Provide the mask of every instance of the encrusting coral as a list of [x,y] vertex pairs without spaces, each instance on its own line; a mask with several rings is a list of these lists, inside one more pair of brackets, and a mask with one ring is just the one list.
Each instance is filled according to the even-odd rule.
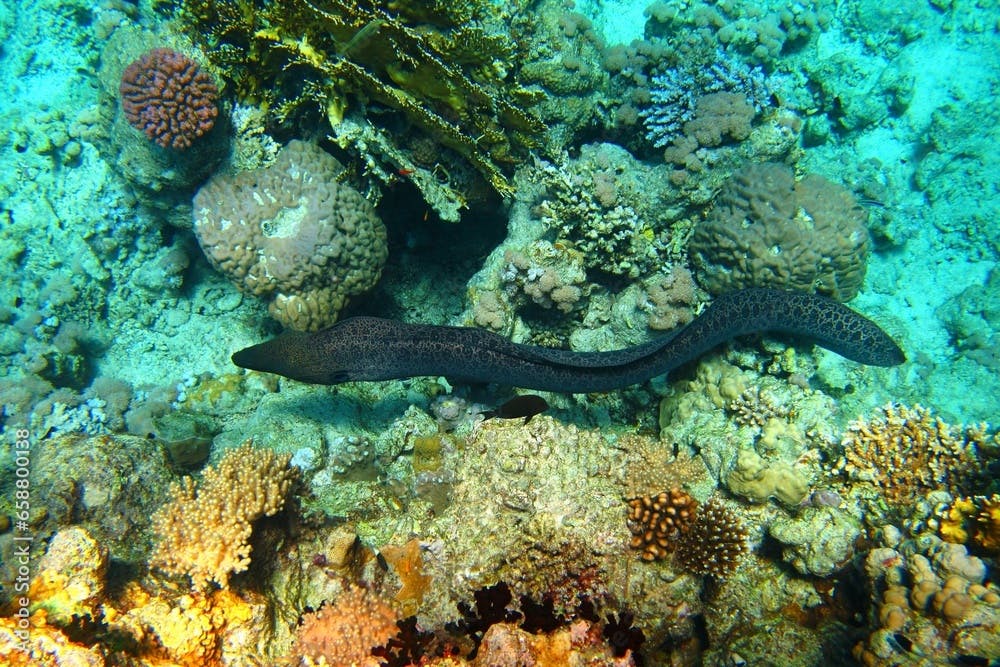
[[274,515],[284,508],[288,495],[299,476],[298,468],[289,467],[290,454],[279,455],[270,450],[254,449],[249,441],[229,451],[215,467],[207,467],[199,484],[189,476],[171,486],[170,500],[153,515],[153,529],[159,537],[151,556],[151,564],[167,573],[189,575],[194,589],[206,589],[211,581],[223,588],[228,587],[230,575],[246,570],[250,562],[252,524],[261,517]]
[[218,175],[200,189],[194,199],[194,231],[210,263],[244,290],[270,299],[269,311],[280,323],[297,330],[316,330],[334,323],[349,298],[375,286],[388,254],[385,227],[372,206],[358,191],[339,181],[340,163],[317,146],[293,139],[270,166],[234,176]]

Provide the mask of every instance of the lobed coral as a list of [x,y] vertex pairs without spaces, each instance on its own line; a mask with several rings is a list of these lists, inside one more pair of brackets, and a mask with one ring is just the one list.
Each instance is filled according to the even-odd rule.
[[667,492],[662,492],[655,497],[647,496],[637,497],[628,501],[628,527],[633,536],[629,546],[635,549],[642,549],[642,559],[648,561],[662,559],[669,553],[672,543],[679,534],[687,531],[695,520],[697,509],[697,501],[684,491],[676,487]]
[[889,504],[898,508],[905,508],[932,491],[945,490],[954,495],[959,495],[975,483],[980,467],[977,457],[977,449],[985,437],[985,427],[954,427],[933,415],[931,411],[918,405],[912,408],[890,404],[883,407],[871,418],[854,420],[843,437],[844,456],[834,469],[853,479],[870,483],[876,486]]
[[979,656],[996,656],[1000,650],[1000,590],[986,579],[987,569],[983,561],[969,554],[961,545],[943,543],[932,535],[912,541],[887,540],[886,536],[899,536],[898,531],[891,525],[883,528],[883,541],[891,545],[871,549],[864,562],[864,572],[869,581],[873,599],[872,616],[873,631],[854,647],[854,657],[865,666],[900,664],[918,656],[917,664],[951,664],[960,653],[972,663]]
[[218,114],[218,91],[210,76],[201,70],[197,63],[183,54],[167,48],[155,48],[144,54],[125,69],[120,82],[120,92],[122,108],[129,123],[161,147],[182,150],[189,148],[197,139],[212,129]]
[[342,167],[337,160],[316,146],[296,140],[289,142],[270,166],[234,176],[218,175],[201,188],[194,198],[194,230],[209,261],[245,291],[270,298],[269,313],[285,325],[296,330],[316,330],[333,323],[349,298],[371,288],[378,280],[388,253],[385,228],[371,204],[361,194],[338,180]]
[[867,213],[847,190],[818,175],[811,174],[796,182],[792,170],[783,164],[766,163],[747,165],[736,171],[722,189],[708,218],[694,230],[689,247],[699,283],[713,294],[754,286],[771,286],[817,292],[841,301],[851,300],[860,288],[865,274],[870,240],[866,227]]
[[206,589],[211,581],[223,588],[228,587],[230,575],[246,570],[250,562],[252,524],[262,517],[274,515],[284,508],[288,495],[298,478],[298,469],[289,467],[290,454],[278,455],[269,450],[254,449],[249,441],[229,451],[215,467],[207,467],[199,484],[189,476],[171,486],[169,500],[152,516],[153,528],[159,537],[151,556],[151,564],[167,573],[189,575],[194,589]]

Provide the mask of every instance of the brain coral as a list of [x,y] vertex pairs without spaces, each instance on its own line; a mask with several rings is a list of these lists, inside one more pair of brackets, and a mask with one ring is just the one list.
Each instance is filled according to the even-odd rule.
[[123,110],[128,121],[132,126],[146,134],[148,138],[163,147],[182,150],[191,146],[194,140],[211,130],[217,115],[217,89],[210,76],[202,71],[196,62],[182,54],[167,48],[157,48],[146,53],[127,67],[123,74],[119,88]]
[[811,174],[796,183],[792,170],[782,164],[766,163],[745,166],[737,171],[723,187],[709,216],[694,232],[689,247],[699,282],[709,291],[716,294],[751,286],[769,286],[814,291],[845,302],[857,294],[864,278],[869,245],[866,223],[867,213],[847,190],[818,175]]
[[336,179],[342,167],[338,161],[315,145],[292,140],[279,154],[275,162],[264,168],[234,176],[218,175],[209,182],[194,197],[194,229],[202,248],[213,266],[231,278],[242,290],[271,299],[269,307],[271,315],[288,327],[299,330],[316,330],[332,324],[349,298],[371,288],[379,279],[387,254],[386,229],[369,202],[357,191]]

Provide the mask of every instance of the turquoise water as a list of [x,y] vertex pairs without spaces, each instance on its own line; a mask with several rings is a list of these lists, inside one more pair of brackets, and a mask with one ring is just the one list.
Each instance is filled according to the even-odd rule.
[[[5,623],[0,655],[11,664],[46,664],[40,643],[63,634],[101,665],[118,655],[146,664],[308,664],[323,652],[296,635],[299,617],[327,601],[343,615],[355,583],[437,636],[420,649],[443,665],[448,650],[471,665],[483,631],[496,633],[489,664],[532,664],[510,648],[524,632],[556,655],[557,633],[574,632],[573,650],[602,664],[983,664],[1000,659],[1000,608],[995,571],[1000,540],[996,429],[1000,388],[1000,173],[1000,7],[984,0],[924,2],[666,2],[357,3],[109,2],[14,2],[0,8],[0,412],[5,435],[0,480],[0,552]],[[526,390],[435,376],[318,386],[240,369],[229,356],[291,328],[315,330],[354,315],[489,329],[515,342],[578,351],[607,351],[641,344],[693,320],[719,293],[758,285],[819,292],[870,318],[904,349],[905,363],[870,367],[781,333],[732,339],[665,377],[599,394],[543,393],[549,408],[531,419],[481,421],[479,414]],[[225,610],[201,653],[172,640],[200,632],[169,615],[199,572],[197,547],[169,566],[161,545],[211,541],[216,532],[149,519],[163,507],[190,514],[170,482],[225,466],[226,453],[247,440],[300,470],[278,506],[247,511],[251,562],[196,588],[195,607]],[[627,502],[678,487],[701,508],[701,548],[670,534],[663,552],[648,550]],[[156,47],[171,49],[200,88],[155,121],[129,119],[129,109],[157,106],[156,79],[129,80],[129,66]],[[532,619],[532,604],[553,603],[558,623],[456,624],[481,591],[502,581],[513,593],[508,607]],[[260,462],[231,485],[235,506],[253,507]],[[386,637],[343,639],[369,664]],[[646,636],[640,644],[607,618],[625,613]],[[18,636],[20,608],[49,612]],[[330,664],[350,664],[350,646],[326,649]],[[75,628],[73,613],[103,623],[103,630]],[[85,592],[60,598],[51,591],[75,583]],[[209,112],[195,121],[176,120],[194,106]],[[718,565],[728,543],[739,566]],[[25,604],[17,583],[37,580]],[[31,543],[22,573],[17,547]]]

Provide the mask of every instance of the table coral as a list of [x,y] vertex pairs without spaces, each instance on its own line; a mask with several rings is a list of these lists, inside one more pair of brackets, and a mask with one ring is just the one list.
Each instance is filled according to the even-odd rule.
[[218,91],[210,76],[201,70],[197,63],[183,54],[167,48],[157,48],[146,53],[126,68],[121,79],[120,90],[122,108],[129,123],[161,147],[182,150],[189,148],[197,139],[212,129],[218,114],[217,100]]
[[194,199],[194,230],[206,255],[214,267],[232,279],[243,290],[270,299],[269,313],[286,326],[299,330],[315,330],[334,323],[348,299],[372,287],[379,278],[388,253],[385,228],[371,204],[360,193],[338,180],[343,168],[337,160],[313,144],[292,140],[270,166],[234,176],[218,175],[200,189]]
[[172,485],[168,502],[153,515],[153,527],[159,538],[151,556],[151,564],[168,573],[189,575],[194,589],[206,589],[211,581],[223,588],[228,587],[230,575],[246,570],[250,563],[252,523],[262,517],[274,515],[284,508],[288,494],[298,478],[298,469],[289,467],[290,454],[278,455],[269,450],[255,449],[248,443],[229,451],[217,465],[206,469],[199,484],[190,477]]

